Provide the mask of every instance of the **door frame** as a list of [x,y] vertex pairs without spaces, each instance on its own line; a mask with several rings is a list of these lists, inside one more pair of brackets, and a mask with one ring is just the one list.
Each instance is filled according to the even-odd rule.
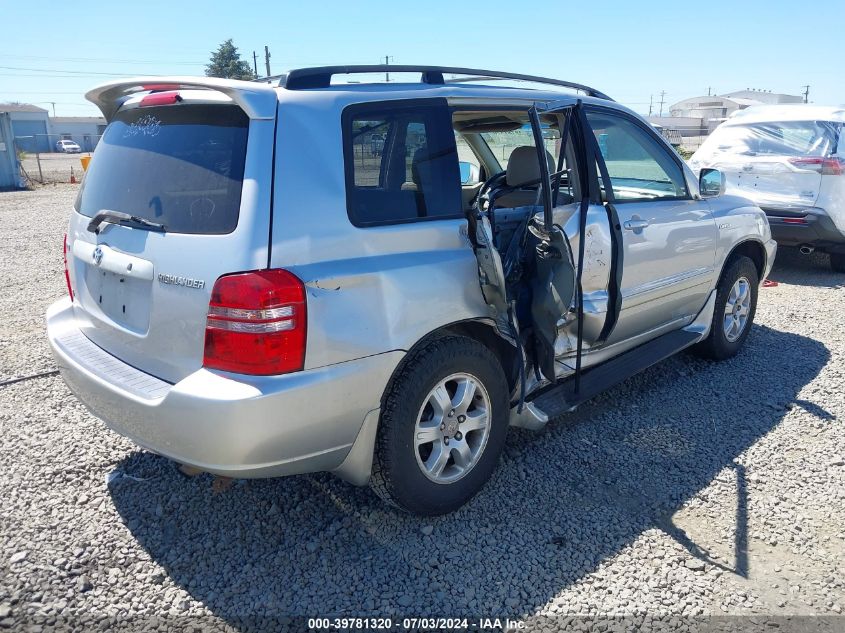
[[[604,182],[610,182],[605,163],[592,129],[586,116],[585,106],[581,99],[572,97],[549,103],[537,103],[528,111],[534,133],[541,173],[541,184],[543,191],[544,227],[548,233],[552,230],[552,200],[551,181],[545,158],[539,115],[560,113],[568,110],[566,117],[565,130],[572,130],[571,137],[574,150],[581,195],[578,214],[579,240],[576,281],[577,331],[575,374],[575,393],[579,391],[582,364],[584,305],[582,278],[585,258],[587,212],[591,205],[603,206],[606,210],[612,241],[611,266],[608,285],[608,309],[600,335],[592,347],[600,347],[608,338],[618,321],[621,310],[621,288],[624,250],[622,241],[621,226],[615,206],[612,188],[607,189],[603,201],[598,179],[600,174]],[[562,156],[565,152],[565,132],[562,132]]]

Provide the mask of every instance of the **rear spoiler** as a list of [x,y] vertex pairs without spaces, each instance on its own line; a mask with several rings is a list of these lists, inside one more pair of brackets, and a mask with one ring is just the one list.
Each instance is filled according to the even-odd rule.
[[276,114],[278,98],[273,86],[254,82],[206,77],[153,77],[134,78],[103,84],[87,92],[85,97],[100,109],[107,121],[111,121],[124,102],[137,93],[169,90],[192,89],[203,89],[216,91],[224,94],[233,100],[252,119],[274,119]]

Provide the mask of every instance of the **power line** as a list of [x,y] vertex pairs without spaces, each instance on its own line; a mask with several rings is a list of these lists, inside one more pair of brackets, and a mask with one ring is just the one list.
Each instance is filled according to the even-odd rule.
[[207,63],[207,60],[194,62],[184,61],[160,60],[144,60],[126,59],[104,58],[68,57],[39,56],[31,55],[20,55],[0,53],[0,57],[5,58],[57,61],[78,62],[119,63],[150,64],[192,65],[203,65]]
[[71,75],[100,76],[126,76],[126,72],[121,73],[88,71],[53,69],[44,69],[23,67],[5,66],[0,66],[0,69],[8,70],[34,72],[41,73],[61,73]]

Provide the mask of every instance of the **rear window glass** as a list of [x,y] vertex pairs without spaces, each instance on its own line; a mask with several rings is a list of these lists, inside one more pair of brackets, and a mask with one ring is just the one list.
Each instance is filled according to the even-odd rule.
[[344,111],[344,128],[348,215],[356,226],[368,226],[462,216],[460,171],[450,113],[444,101],[436,103],[426,103],[402,101],[351,106]]
[[75,205],[77,211],[91,217],[104,210],[118,211],[138,216],[165,225],[167,232],[203,234],[224,234],[233,231],[237,225],[242,188],[249,119],[241,109],[231,105],[212,105],[168,106],[137,108],[119,113],[108,126],[91,162]]
[[703,153],[717,154],[730,154],[750,156],[768,155],[789,156],[828,156],[835,146],[836,132],[835,128],[831,123],[812,121],[792,121],[788,122],[771,122],[742,125],[725,125],[717,128],[702,146]]

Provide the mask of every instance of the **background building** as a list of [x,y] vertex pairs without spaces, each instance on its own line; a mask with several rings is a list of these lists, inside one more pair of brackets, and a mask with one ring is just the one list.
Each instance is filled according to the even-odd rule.
[[663,134],[682,138],[681,145],[688,149],[696,149],[707,135],[735,112],[753,106],[762,105],[803,103],[803,97],[761,90],[747,89],[719,95],[710,95],[694,97],[682,100],[669,106],[669,117],[648,117],[649,121],[667,131]]
[[83,152],[90,152],[94,150],[106,126],[106,120],[102,117],[50,117],[50,132],[51,147],[54,148],[56,142],[61,139],[72,140],[80,146]]
[[49,143],[49,118],[47,110],[31,104],[15,103],[0,104],[0,112],[8,113],[12,130],[18,149],[28,152],[46,152],[51,151]]
[[54,152],[57,141],[63,139],[74,140],[86,153],[94,150],[106,126],[104,117],[50,117],[46,109],[30,104],[16,103],[0,104],[0,112],[8,113],[11,125],[14,142],[18,150],[30,153],[45,153]]
[[0,190],[2,189],[22,186],[19,174],[19,167],[13,139],[14,139],[11,122],[11,118],[9,113],[0,111]]

